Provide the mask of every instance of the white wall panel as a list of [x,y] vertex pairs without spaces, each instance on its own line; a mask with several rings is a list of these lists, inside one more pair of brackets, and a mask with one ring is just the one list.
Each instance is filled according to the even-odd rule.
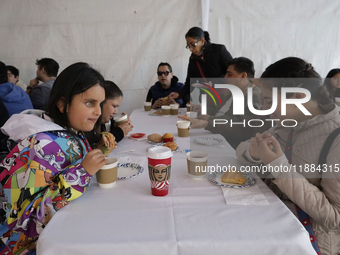
[[282,58],[290,56],[294,56],[302,58],[311,63],[320,74],[321,76],[325,77],[330,69],[340,66],[340,42],[339,38],[340,24],[340,1],[316,0],[307,1],[299,0],[284,0],[286,1],[274,0],[270,1],[264,0],[250,1],[252,0],[212,0],[210,7],[210,16],[209,31],[211,35],[212,42],[225,44],[227,48],[231,53],[233,57],[245,56],[253,60],[255,64],[256,74],[258,78],[268,65]]
[[193,26],[200,26],[201,18],[201,0],[156,0],[66,0],[0,0],[0,44],[3,48],[0,52],[0,60],[9,65],[13,65],[20,69],[20,79],[27,83],[35,76],[36,69],[35,62],[37,58],[49,57],[53,58],[60,64],[61,70],[74,62],[83,61],[89,63],[100,71],[106,79],[114,80],[124,91],[124,98],[121,110],[130,113],[135,107],[140,107],[145,98],[149,87],[157,81],[156,70],[159,62],[169,62],[173,67],[174,73],[181,81],[185,80],[189,55],[189,51],[185,49],[186,42],[184,36],[188,29]]

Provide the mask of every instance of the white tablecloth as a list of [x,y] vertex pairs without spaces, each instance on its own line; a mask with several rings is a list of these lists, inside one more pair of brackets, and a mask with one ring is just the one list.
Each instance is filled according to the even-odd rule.
[[[260,179],[256,178],[257,191],[264,197],[265,203],[240,205],[234,204],[231,196],[228,204],[228,192],[223,192],[221,187],[213,184],[207,179],[197,181],[188,177],[185,153],[175,152],[172,161],[170,185],[170,193],[164,197],[156,197],[151,195],[147,165],[146,150],[151,145],[144,141],[134,141],[128,138],[124,138],[110,156],[141,164],[144,168],[144,172],[135,178],[124,180],[118,180],[116,186],[110,189],[101,189],[93,178],[89,189],[79,198],[57,212],[40,236],[38,243],[38,254],[47,255],[74,254],[103,254],[132,255],[141,254],[154,255],[246,254],[315,254],[309,240],[308,234],[296,218]],[[145,111],[137,109],[130,116],[134,127],[133,132],[158,133],[172,132],[180,149],[190,149],[190,139],[202,136],[212,136],[223,137],[204,130],[190,130],[190,138],[181,138],[177,136],[176,117],[149,116]],[[209,154],[208,165],[231,163],[237,165],[234,151],[224,140],[223,147],[214,146],[192,145],[191,149],[200,150],[208,148]],[[134,152],[117,153],[134,148]]]

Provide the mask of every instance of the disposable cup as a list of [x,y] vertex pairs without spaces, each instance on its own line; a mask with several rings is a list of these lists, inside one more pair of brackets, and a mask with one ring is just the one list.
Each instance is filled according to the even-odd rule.
[[115,123],[118,125],[123,123],[127,121],[128,121],[128,115],[126,114],[121,114],[121,115],[114,118]]
[[197,118],[197,114],[199,113],[195,112],[186,112],[187,117],[192,118],[192,119]]
[[191,108],[191,104],[186,104],[187,110],[187,112],[190,112]]
[[152,147],[148,149],[148,165],[151,190],[152,195],[157,196],[166,196],[169,191],[169,184],[171,169],[171,158],[173,155],[170,148],[162,146],[158,146],[156,147]]
[[162,113],[164,117],[169,117],[170,113],[170,106],[161,106],[162,110]]
[[144,110],[147,111],[151,111],[151,109],[152,103],[150,102],[144,102]]
[[103,188],[110,188],[114,186],[115,186],[117,178],[118,162],[119,161],[115,158],[110,158],[107,160],[109,160],[107,164],[102,167],[96,174],[97,181],[100,187]]
[[178,111],[179,105],[177,104],[170,104],[170,114],[173,115],[178,115]]
[[180,137],[188,137],[189,135],[189,130],[190,122],[188,121],[182,120],[184,121],[180,120],[182,121],[177,121],[178,135]]
[[207,168],[208,154],[208,153],[201,151],[192,151],[187,153],[187,164],[189,177],[194,178],[192,179],[198,180],[202,179],[206,173]]

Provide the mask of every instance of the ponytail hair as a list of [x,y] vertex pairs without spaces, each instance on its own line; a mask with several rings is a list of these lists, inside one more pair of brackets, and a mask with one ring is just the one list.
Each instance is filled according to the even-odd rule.
[[330,95],[330,96],[333,101],[336,95],[335,94],[335,93],[334,89],[331,83],[331,78],[337,74],[340,73],[340,69],[339,68],[335,68],[335,69],[330,70],[327,75],[323,85],[327,90]]
[[[313,66],[302,59],[295,57],[287,57],[276,62],[267,67],[263,74],[262,73],[261,78],[265,78],[262,84],[266,87],[270,89],[277,86],[279,93],[282,87],[298,87],[307,89],[311,94],[311,99],[317,101],[321,105],[328,104],[332,102],[327,91],[323,85],[322,87],[322,80],[319,74],[314,70]],[[277,79],[279,78],[285,78],[283,79]]]
[[203,31],[201,28],[197,27],[193,27],[188,30],[189,31],[185,34],[185,38],[190,37],[200,40],[202,38],[206,39],[205,40],[205,41],[210,42],[210,36],[208,32],[209,31]]

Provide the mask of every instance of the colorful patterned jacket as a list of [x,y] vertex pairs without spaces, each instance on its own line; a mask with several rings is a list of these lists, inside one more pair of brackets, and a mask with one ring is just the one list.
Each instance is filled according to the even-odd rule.
[[[2,129],[6,133],[19,142],[0,165],[0,197],[1,201],[0,208],[0,254],[35,254],[36,243],[41,232],[55,213],[58,210],[80,196],[88,187],[92,176],[85,171],[81,164],[84,157],[91,149],[83,134],[72,135],[61,127],[47,119],[42,112],[37,111],[43,118],[30,114],[17,114],[12,116]],[[29,135],[23,139],[17,139],[34,130],[34,125],[39,132]],[[25,127],[25,131],[20,132],[21,127]]]

